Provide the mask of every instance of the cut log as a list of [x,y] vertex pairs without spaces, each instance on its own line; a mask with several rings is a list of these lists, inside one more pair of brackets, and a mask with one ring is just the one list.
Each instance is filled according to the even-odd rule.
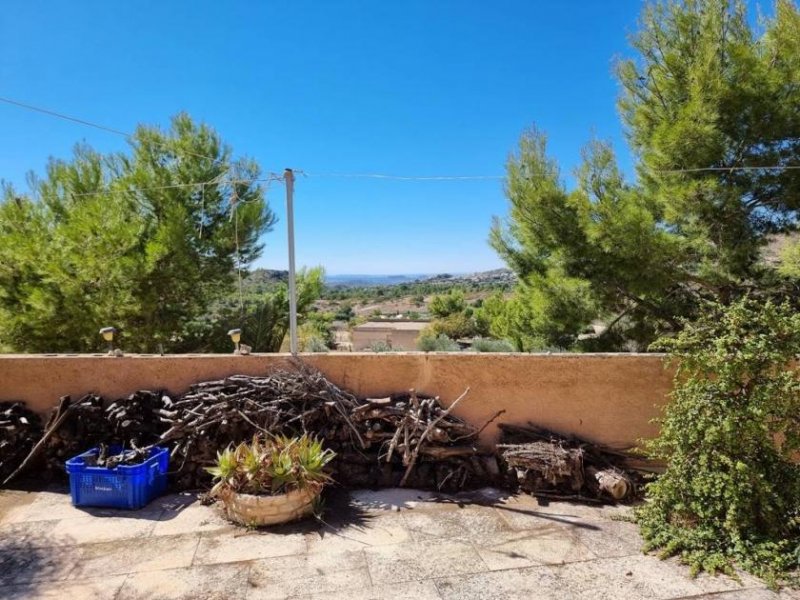
[[608,497],[616,501],[622,500],[632,493],[634,488],[629,476],[620,470],[611,468],[601,469],[593,467],[586,467],[587,482],[591,488],[596,488],[597,493]]

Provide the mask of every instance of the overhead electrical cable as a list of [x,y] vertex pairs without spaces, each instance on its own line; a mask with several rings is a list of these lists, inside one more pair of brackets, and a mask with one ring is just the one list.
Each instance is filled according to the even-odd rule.
[[[338,172],[324,173],[305,173],[296,170],[296,173],[315,178],[344,178],[412,181],[459,181],[504,180],[506,175],[403,175],[380,173],[344,173]],[[39,106],[6,97],[0,96],[0,102],[42,114],[93,128],[120,136],[130,140],[134,139],[135,135],[122,130]],[[719,166],[695,167],[657,170],[656,173],[671,174],[708,172],[767,171],[798,170],[800,165],[746,165],[729,167]],[[256,182],[271,181],[283,178],[271,172],[268,178],[226,180],[232,183]],[[177,184],[155,188],[141,188],[144,189],[165,189],[200,185],[208,182],[194,182],[183,184]],[[182,149],[183,153],[216,162],[220,159]],[[89,195],[102,192],[88,192],[80,195]],[[163,142],[155,142],[165,145]]]
[[[28,110],[90,127],[120,136],[130,140],[135,138],[134,134],[83,119],[41,107],[33,105],[9,98],[0,96],[0,102],[19,107]],[[186,150],[181,150],[183,153],[215,162],[220,159]],[[164,146],[165,144],[157,141],[156,143]]]

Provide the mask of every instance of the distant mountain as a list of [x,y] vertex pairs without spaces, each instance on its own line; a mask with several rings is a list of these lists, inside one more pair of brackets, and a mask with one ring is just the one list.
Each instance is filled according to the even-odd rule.
[[502,268],[488,271],[477,272],[468,274],[441,274],[429,277],[419,280],[420,283],[460,285],[461,284],[513,284],[517,279],[515,274],[509,269]]
[[404,283],[408,283],[419,280],[426,276],[418,274],[382,275],[358,274],[342,274],[338,275],[326,275],[326,284],[331,287],[368,287],[394,285],[398,285]]
[[517,280],[513,272],[507,269],[496,269],[488,271],[465,274],[451,274],[447,273],[434,275],[414,274],[386,275],[360,275],[356,274],[338,275],[330,275],[326,277],[326,282],[329,287],[366,287],[389,286],[407,283],[441,284],[445,285],[476,284],[500,284],[513,283]]
[[284,270],[278,270],[259,268],[250,272],[246,279],[250,284],[257,285],[268,285],[288,281],[288,271]]
[[[451,285],[488,284],[512,284],[517,280],[513,272],[507,269],[496,269],[494,270],[464,274],[456,274],[444,273],[435,275],[425,274],[399,274],[393,275],[371,274],[348,274],[326,275],[326,283],[329,288],[373,287],[417,283]],[[288,271],[258,268],[254,270],[247,276],[246,283],[248,287],[257,289],[268,288],[275,284],[288,281]]]

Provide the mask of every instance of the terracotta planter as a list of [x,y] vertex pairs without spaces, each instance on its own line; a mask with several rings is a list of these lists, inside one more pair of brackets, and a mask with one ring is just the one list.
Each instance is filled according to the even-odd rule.
[[227,518],[237,523],[248,526],[260,526],[280,524],[304,518],[312,513],[314,500],[318,497],[322,489],[321,485],[311,485],[302,490],[294,490],[287,493],[273,496],[247,494],[232,492],[220,494],[224,512]]

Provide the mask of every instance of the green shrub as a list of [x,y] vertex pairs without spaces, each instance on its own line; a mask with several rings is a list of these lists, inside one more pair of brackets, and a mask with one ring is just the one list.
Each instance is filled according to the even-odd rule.
[[417,346],[418,350],[426,352],[450,352],[459,351],[460,347],[457,343],[447,336],[443,334],[435,335],[429,332],[428,333],[424,333],[417,339]]
[[373,352],[380,353],[391,352],[396,350],[387,342],[385,341],[375,341],[370,344],[369,349]]
[[774,584],[800,563],[800,465],[792,460],[800,449],[800,375],[792,364],[800,351],[800,316],[785,305],[743,299],[726,308],[715,305],[675,338],[661,341],[658,347],[670,350],[677,371],[670,403],[666,407],[659,437],[645,445],[653,458],[666,462],[666,472],[647,488],[647,502],[636,512],[647,549],[660,549],[663,555],[677,555],[694,570],[732,572],[734,563]]
[[436,319],[431,322],[430,326],[434,333],[438,335],[444,335],[452,339],[470,338],[481,333],[478,328],[477,322],[472,316],[465,313],[458,313]]
[[473,340],[472,349],[478,352],[484,353],[489,352],[514,352],[515,350],[512,344],[506,340],[501,340],[486,338],[477,338]]
[[325,353],[330,351],[330,349],[322,338],[317,336],[309,336],[302,341],[300,350],[304,352],[321,353]]

